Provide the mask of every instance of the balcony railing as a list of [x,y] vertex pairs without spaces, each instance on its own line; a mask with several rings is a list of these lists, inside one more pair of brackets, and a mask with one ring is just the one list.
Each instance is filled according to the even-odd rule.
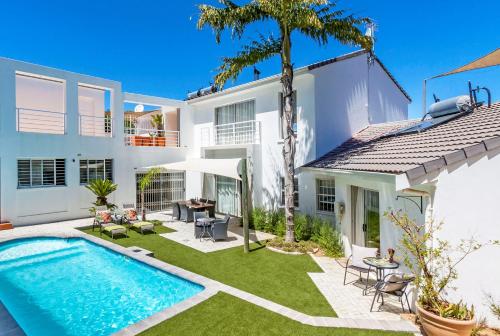
[[63,112],[59,112],[22,108],[16,108],[17,130],[19,132],[44,133],[51,134],[65,134],[66,130],[66,114]]
[[112,137],[112,118],[108,116],[100,117],[85,115],[79,115],[79,131],[80,135],[86,136],[103,137]]
[[144,147],[179,147],[180,131],[162,130],[151,129],[129,128],[125,128],[125,143],[127,146]]
[[203,147],[209,146],[228,145],[251,144],[259,144],[261,136],[261,126],[260,121],[253,120],[241,122],[217,125],[210,127],[201,128],[201,141]]

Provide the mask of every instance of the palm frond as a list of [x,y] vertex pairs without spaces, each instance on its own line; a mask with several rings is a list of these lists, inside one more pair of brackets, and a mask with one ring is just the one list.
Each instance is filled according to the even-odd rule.
[[270,58],[280,53],[281,49],[281,41],[273,37],[274,36],[265,37],[261,35],[259,41],[253,41],[250,45],[244,46],[242,51],[241,51],[234,57],[227,57],[223,58],[223,64],[218,69],[218,73],[215,78],[215,84],[221,89],[229,79],[236,79],[243,69]]
[[266,18],[268,16],[261,9],[258,4],[253,1],[245,5],[240,6],[229,0],[220,0],[220,2],[224,7],[221,8],[203,4],[198,6],[200,14],[197,24],[198,29],[203,29],[206,25],[213,29],[217,43],[220,43],[220,34],[226,29],[230,29],[232,38],[241,38],[245,28],[249,24]]

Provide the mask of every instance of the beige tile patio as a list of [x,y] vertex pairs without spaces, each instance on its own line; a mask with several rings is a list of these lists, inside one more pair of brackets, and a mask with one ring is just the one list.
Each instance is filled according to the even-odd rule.
[[[362,289],[353,284],[343,285],[344,273],[344,268],[334,258],[311,256],[322,269],[325,273],[308,273],[311,278],[321,292],[336,312],[339,317],[344,318],[392,321],[401,320],[400,314],[402,311],[400,304],[395,298],[387,298],[384,305],[380,307],[375,302],[373,312],[370,312],[370,308],[373,298],[373,291],[367,295],[362,294]],[[347,282],[351,282],[356,280],[358,276],[347,273]]]
[[[169,213],[158,213],[149,215],[148,219],[156,219],[162,221],[166,227],[176,230],[174,232],[161,234],[161,236],[197,250],[206,253],[213,252],[235,247],[242,246],[244,242],[243,237],[243,230],[235,220],[231,221],[228,230],[228,239],[224,241],[218,241],[214,242],[207,238],[202,240],[194,238],[194,223],[187,223],[174,220],[173,221]],[[274,238],[274,235],[257,231],[250,230],[250,241],[254,242],[266,240]]]

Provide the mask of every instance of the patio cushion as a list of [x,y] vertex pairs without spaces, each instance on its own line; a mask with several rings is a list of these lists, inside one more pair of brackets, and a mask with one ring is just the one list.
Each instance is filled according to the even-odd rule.
[[376,257],[378,250],[377,248],[369,248],[356,245],[352,244],[352,252],[351,265],[357,267],[365,269],[369,269],[369,266],[363,262],[363,259],[367,257]]
[[111,225],[113,226],[108,226],[103,228],[103,230],[107,232],[111,232],[115,230],[123,230],[125,233],[126,229],[124,226],[118,225]]
[[127,219],[131,220],[133,221],[138,219],[137,216],[137,211],[134,209],[129,209],[126,214]]
[[98,217],[105,223],[110,223],[112,221],[112,217],[110,212],[108,211],[101,211],[97,212],[97,217]]
[[134,223],[132,226],[135,228],[149,227],[153,228],[154,226],[154,224],[150,222],[136,222],[138,223]]

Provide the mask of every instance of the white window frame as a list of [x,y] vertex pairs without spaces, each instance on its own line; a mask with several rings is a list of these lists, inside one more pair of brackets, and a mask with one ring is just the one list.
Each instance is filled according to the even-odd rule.
[[[336,198],[335,179],[327,178],[316,178],[316,211],[322,213],[333,214],[335,206],[334,205]],[[333,190],[333,193],[326,193],[329,189]],[[326,199],[333,197],[333,201],[329,201]],[[327,185],[320,185],[324,183]]]
[[[67,186],[66,177],[66,159],[58,158],[18,158],[17,161],[17,189],[43,188],[62,187]],[[49,162],[52,162],[52,175],[49,180],[53,179],[53,183],[47,185],[44,180],[46,179],[45,174],[48,173],[44,170],[44,166]],[[29,172],[20,172],[20,165],[21,161],[29,161]],[[21,184],[21,173],[29,174],[29,185],[25,184]],[[40,168],[39,177],[36,176],[34,170],[33,172],[34,167],[33,163],[40,163]],[[34,179],[39,179],[41,183],[33,184]],[[58,183],[61,178],[60,173],[62,174],[63,183]],[[60,171],[61,167],[62,162],[62,172]]]
[[[80,159],[79,162],[79,181],[80,185],[86,185],[88,184],[92,181],[89,179],[90,173],[89,161],[98,161],[102,161],[104,165],[103,170],[104,168],[104,179],[107,179],[113,182],[114,180],[114,160],[112,159]],[[86,162],[86,182],[82,182],[82,162]],[[107,173],[107,167],[109,164],[109,160],[111,165],[110,176],[112,178],[108,178],[109,176]]]

